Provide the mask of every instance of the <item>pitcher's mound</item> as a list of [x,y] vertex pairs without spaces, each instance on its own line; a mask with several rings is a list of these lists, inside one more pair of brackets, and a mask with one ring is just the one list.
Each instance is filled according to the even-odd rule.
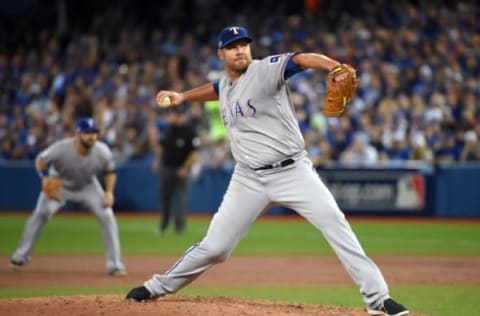
[[356,308],[289,303],[260,300],[255,300],[219,297],[219,298],[184,296],[172,295],[153,301],[145,303],[125,302],[123,296],[115,295],[83,295],[81,296],[73,296],[30,298],[4,299],[0,300],[0,315],[66,315],[70,316],[81,315],[105,315],[126,316],[139,315],[172,316],[176,315],[180,316],[224,316],[241,315],[262,316],[266,315],[275,316],[317,315],[332,316],[358,315],[364,316],[368,315],[362,309]]

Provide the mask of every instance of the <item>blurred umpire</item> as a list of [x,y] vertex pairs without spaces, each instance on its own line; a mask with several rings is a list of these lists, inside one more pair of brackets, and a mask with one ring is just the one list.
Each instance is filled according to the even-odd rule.
[[154,171],[160,171],[160,196],[161,218],[159,229],[159,233],[163,235],[168,228],[173,216],[174,220],[175,233],[180,234],[184,232],[186,224],[188,190],[187,181],[189,172],[192,165],[195,161],[197,154],[196,149],[200,143],[195,128],[190,120],[189,121],[184,105],[167,109],[166,116],[167,125],[164,132],[161,136],[158,146],[155,150],[157,157],[154,167]]

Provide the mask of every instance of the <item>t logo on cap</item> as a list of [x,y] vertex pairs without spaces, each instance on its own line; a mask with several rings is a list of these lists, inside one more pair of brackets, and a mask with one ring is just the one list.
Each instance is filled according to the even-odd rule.
[[96,123],[94,119],[90,117],[84,117],[86,118],[82,118],[77,122],[76,131],[82,133],[98,133],[98,131],[99,131]]
[[248,34],[247,30],[245,28],[238,26],[231,26],[223,29],[220,34],[218,38],[218,48],[221,49],[225,48],[228,45],[238,40],[245,39],[249,42],[252,42],[253,40]]

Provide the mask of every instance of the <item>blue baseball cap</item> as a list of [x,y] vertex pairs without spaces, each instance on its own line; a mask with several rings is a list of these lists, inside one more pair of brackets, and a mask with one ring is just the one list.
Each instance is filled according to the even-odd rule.
[[77,122],[76,129],[76,131],[82,133],[98,133],[98,131],[99,131],[96,123],[94,119],[90,117],[86,117],[81,119]]
[[223,48],[231,43],[232,43],[238,40],[245,39],[249,41],[247,42],[252,42],[253,40],[248,34],[247,30],[245,28],[238,26],[230,26],[223,29],[218,37],[218,48],[222,49]]

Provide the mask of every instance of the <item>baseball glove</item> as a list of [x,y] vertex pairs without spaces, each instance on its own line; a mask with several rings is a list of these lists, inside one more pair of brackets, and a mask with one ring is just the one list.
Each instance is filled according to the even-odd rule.
[[323,113],[329,117],[334,117],[342,115],[345,110],[347,103],[351,101],[356,91],[357,83],[356,70],[351,66],[347,64],[342,64],[332,68],[328,74],[327,80],[326,97],[324,102]]
[[44,193],[48,198],[60,201],[60,192],[63,186],[63,180],[61,179],[48,177],[44,177],[42,180],[42,189]]

